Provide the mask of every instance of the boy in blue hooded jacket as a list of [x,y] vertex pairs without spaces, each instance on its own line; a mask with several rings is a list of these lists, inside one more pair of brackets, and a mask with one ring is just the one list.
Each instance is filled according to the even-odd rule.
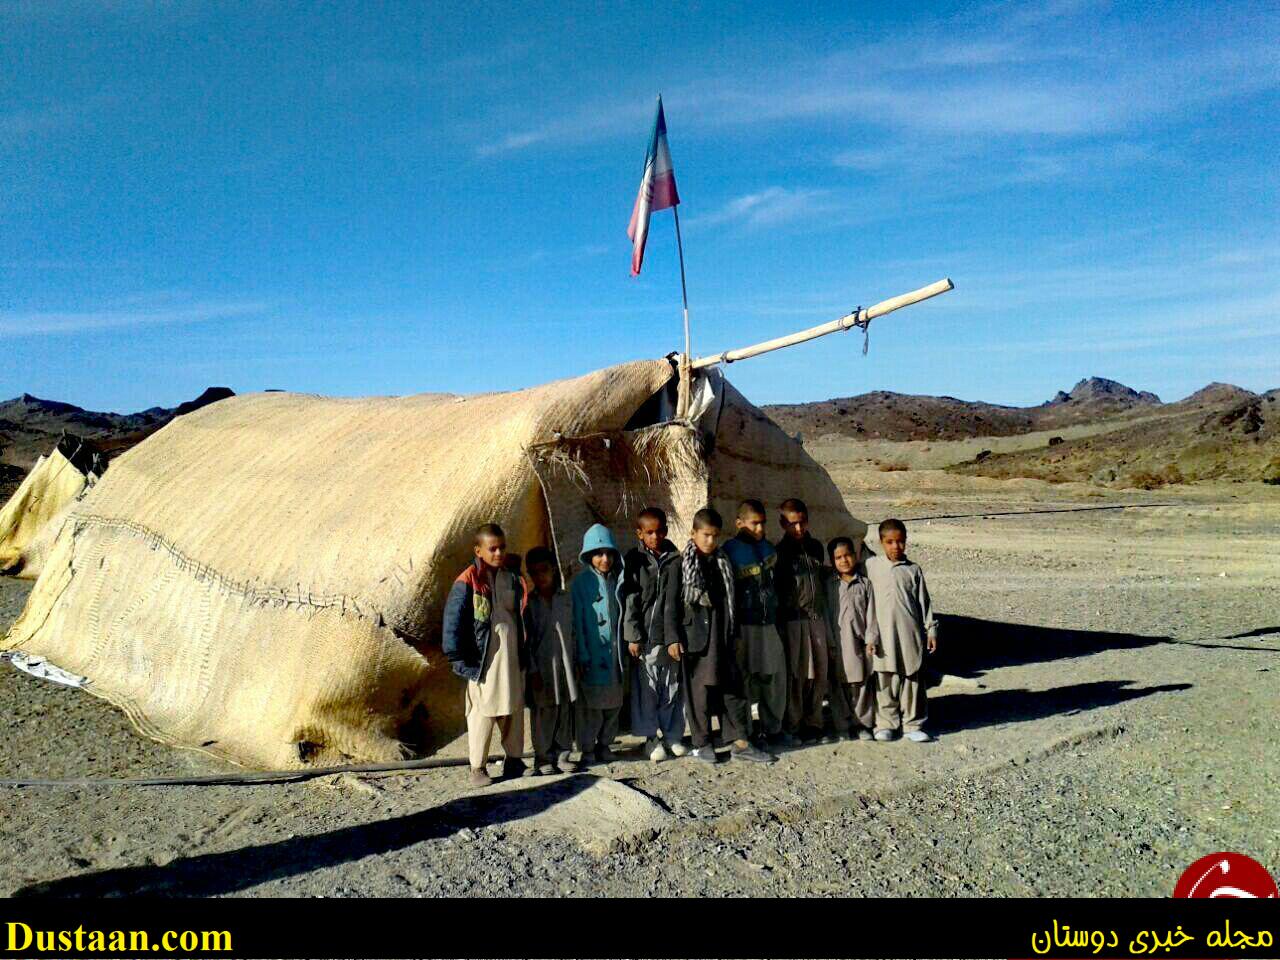
[[619,598],[619,554],[610,530],[602,524],[595,524],[585,532],[580,558],[585,567],[574,577],[571,588],[574,639],[580,680],[577,719],[577,740],[584,761],[609,762],[614,758],[610,746],[617,735],[623,696],[623,672],[625,664],[621,642],[621,608]]

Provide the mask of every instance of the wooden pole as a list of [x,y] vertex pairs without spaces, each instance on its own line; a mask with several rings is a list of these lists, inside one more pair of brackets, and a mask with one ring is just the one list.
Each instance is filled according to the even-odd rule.
[[873,319],[952,290],[955,286],[950,279],[943,279],[925,287],[878,303],[869,308],[854,312],[839,319],[788,335],[739,349],[731,350],[692,361],[690,365],[691,369],[701,369],[721,363],[731,363],[800,343],[866,323]]
[[677,396],[677,418],[686,417],[691,398],[691,341],[684,260],[678,213],[678,205],[672,207],[675,225],[682,289],[684,345],[684,351],[680,365],[680,377]]

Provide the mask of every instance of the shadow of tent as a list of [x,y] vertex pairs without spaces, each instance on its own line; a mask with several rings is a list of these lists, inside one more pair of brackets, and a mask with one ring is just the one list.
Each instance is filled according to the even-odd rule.
[[964,616],[939,615],[939,651],[928,658],[928,668],[933,672],[972,677],[995,667],[1019,665],[1079,657],[1110,649],[1134,649],[1172,641],[1171,637],[1059,628],[994,621]]
[[1262,627],[1228,636],[1221,638],[1225,640],[1242,639],[1264,636],[1271,634],[1280,634],[1280,626],[1272,626],[1268,627]]
[[1050,716],[1067,716],[1155,694],[1189,689],[1193,685],[1185,683],[1133,688],[1130,680],[1108,680],[1068,685],[1041,691],[1021,689],[991,691],[984,693],[930,697],[930,716],[929,729],[939,733],[952,733],[960,730],[1039,719]]
[[597,778],[590,776],[574,776],[526,789],[462,797],[413,814],[265,844],[181,859],[163,866],[126,867],[78,875],[30,885],[16,890],[14,897],[84,897],[89,898],[135,896],[207,897],[227,894],[267,882],[398,850],[426,840],[442,838],[465,827],[480,827],[532,817],[588,789]]

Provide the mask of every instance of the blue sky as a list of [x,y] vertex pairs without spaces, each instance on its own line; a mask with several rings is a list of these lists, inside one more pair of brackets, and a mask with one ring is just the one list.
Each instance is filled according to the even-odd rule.
[[788,4],[498,4],[154,2],[0,2],[0,397],[27,391],[97,409],[131,410],[188,399],[210,384],[350,395],[512,389],[679,347],[679,282],[670,212],[656,214],[642,278],[630,278],[626,230],[658,93],[663,94],[681,206],[696,354],[751,344],[950,275],[956,291],[873,323],[868,357],[856,332],[732,366],[728,375],[757,403],[821,399],[881,388],[1029,405],[1096,373],[1175,399],[1214,379],[1262,390],[1280,385],[1280,197],[1280,6],[1274,3]]

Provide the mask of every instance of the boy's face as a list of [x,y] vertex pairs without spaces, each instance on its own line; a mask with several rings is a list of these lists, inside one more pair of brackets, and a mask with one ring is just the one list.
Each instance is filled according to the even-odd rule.
[[786,536],[797,540],[803,539],[808,529],[808,518],[806,513],[795,511],[783,511],[780,517],[780,522]]
[[504,537],[485,534],[479,537],[474,547],[475,556],[481,560],[485,565],[493,569],[502,569],[506,556],[506,545]]
[[606,574],[611,571],[613,564],[613,553],[609,550],[599,550],[592,553],[590,558],[593,568],[602,574]]
[[894,563],[905,557],[907,538],[905,532],[890,530],[882,534],[880,539],[886,558]]
[[854,571],[856,563],[856,555],[849,548],[846,544],[840,544],[835,549],[832,556],[833,564],[838,574],[845,575],[851,575]]
[[714,553],[720,533],[719,528],[712,526],[706,526],[692,530],[691,539],[698,551],[704,555],[709,555]]
[[535,588],[540,593],[549,593],[554,591],[556,574],[553,566],[545,562],[537,562],[529,567],[529,574]]
[[759,541],[763,540],[765,535],[766,520],[763,515],[756,513],[751,513],[743,517],[737,517],[736,522],[737,528],[748,533],[754,540]]
[[667,536],[667,529],[656,518],[648,517],[642,517],[638,522],[636,530],[637,537],[642,546],[652,552],[657,553],[660,545]]

